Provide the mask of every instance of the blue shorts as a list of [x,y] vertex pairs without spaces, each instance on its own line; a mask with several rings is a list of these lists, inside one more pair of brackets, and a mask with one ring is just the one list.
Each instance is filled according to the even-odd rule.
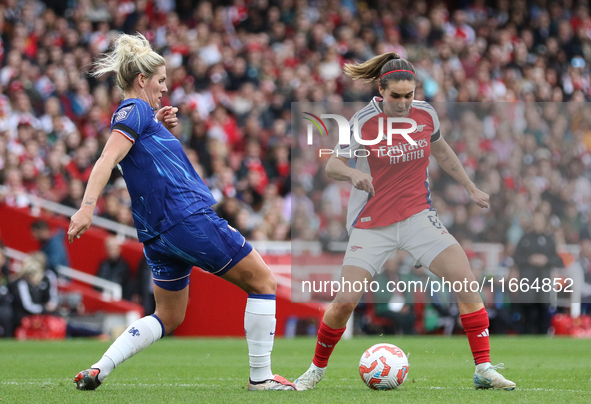
[[251,252],[253,248],[239,232],[228,225],[227,221],[219,217],[211,208],[207,207],[198,211],[158,236],[144,242],[144,252],[153,275],[154,283],[165,290],[178,291],[183,289],[189,284],[189,276],[193,267],[197,266],[206,271],[219,276],[223,275]]

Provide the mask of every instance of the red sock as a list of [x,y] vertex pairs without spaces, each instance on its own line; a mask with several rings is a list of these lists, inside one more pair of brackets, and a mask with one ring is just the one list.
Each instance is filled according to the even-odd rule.
[[330,356],[345,330],[345,328],[339,329],[334,329],[326,326],[322,320],[319,329],[317,343],[313,360],[313,364],[321,368],[326,367]]
[[490,356],[489,333],[488,329],[489,323],[488,315],[485,308],[478,310],[478,311],[460,316],[461,321],[468,338],[469,343],[476,365],[490,361]]

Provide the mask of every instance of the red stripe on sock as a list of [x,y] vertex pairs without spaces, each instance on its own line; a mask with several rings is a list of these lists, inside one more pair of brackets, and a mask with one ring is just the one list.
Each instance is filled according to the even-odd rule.
[[484,308],[472,313],[461,315],[460,318],[468,339],[471,350],[476,364],[490,362],[490,348],[488,332],[489,322],[488,315],[485,308]]
[[323,368],[326,367],[329,359],[336,345],[340,340],[346,328],[338,329],[334,329],[326,326],[322,320],[318,332],[318,337],[313,362],[315,366]]

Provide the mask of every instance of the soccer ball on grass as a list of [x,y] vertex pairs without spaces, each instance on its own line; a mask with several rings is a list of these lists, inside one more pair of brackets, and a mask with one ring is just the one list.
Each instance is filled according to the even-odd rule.
[[395,389],[403,384],[408,374],[409,368],[408,358],[400,348],[394,345],[385,343],[381,343],[373,346],[366,350],[360,359],[359,368],[360,376],[367,386],[376,390],[388,390]]

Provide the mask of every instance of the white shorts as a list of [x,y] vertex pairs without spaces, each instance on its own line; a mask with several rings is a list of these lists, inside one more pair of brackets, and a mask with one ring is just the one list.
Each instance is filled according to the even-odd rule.
[[451,245],[459,244],[455,238],[449,233],[438,217],[436,211],[426,209],[402,221],[390,225],[365,229],[353,228],[342,265],[354,265],[368,270],[372,276],[382,272],[383,266],[387,259],[397,250],[407,251],[415,260],[415,264],[419,264],[428,269],[435,257]]

